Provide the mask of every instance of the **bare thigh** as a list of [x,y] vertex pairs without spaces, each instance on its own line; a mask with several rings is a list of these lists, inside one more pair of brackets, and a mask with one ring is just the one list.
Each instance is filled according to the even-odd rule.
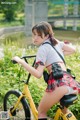
[[54,104],[58,103],[63,96],[67,93],[68,93],[68,90],[66,86],[60,86],[62,87],[58,87],[52,92],[45,92],[45,93],[39,105],[38,110],[39,115],[42,114],[46,114],[46,113]]

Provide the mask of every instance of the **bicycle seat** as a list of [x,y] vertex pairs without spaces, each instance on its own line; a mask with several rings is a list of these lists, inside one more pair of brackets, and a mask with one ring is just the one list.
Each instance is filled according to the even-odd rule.
[[75,103],[78,98],[79,97],[75,94],[71,94],[69,95],[65,95],[61,98],[60,103],[64,108],[64,106],[67,107]]

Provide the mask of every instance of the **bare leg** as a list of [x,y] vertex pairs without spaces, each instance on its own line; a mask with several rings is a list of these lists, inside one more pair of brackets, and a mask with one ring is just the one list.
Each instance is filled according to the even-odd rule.
[[62,109],[63,114],[66,114],[68,112],[68,108],[64,107],[64,109]]
[[38,117],[41,118],[45,118],[46,116],[47,111],[55,104],[59,102],[62,97],[67,93],[68,93],[68,91],[67,87],[63,86],[59,87],[55,87],[57,88],[52,92],[45,92],[45,93],[39,105],[38,110],[38,114],[39,112]]

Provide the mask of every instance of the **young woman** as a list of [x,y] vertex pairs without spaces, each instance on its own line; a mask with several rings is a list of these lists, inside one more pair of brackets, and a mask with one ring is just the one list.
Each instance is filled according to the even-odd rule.
[[[47,116],[46,114],[49,109],[55,104],[59,102],[62,97],[67,94],[76,94],[78,92],[77,87],[75,90],[75,84],[73,79],[66,71],[66,67],[63,61],[56,51],[54,50],[56,49],[61,55],[64,59],[64,55],[69,55],[75,52],[75,48],[71,46],[68,45],[70,44],[66,44],[63,42],[61,42],[54,37],[54,34],[51,25],[48,23],[43,21],[35,25],[32,29],[33,37],[33,41],[35,45],[39,46],[38,53],[37,51],[36,59],[35,68],[26,63],[25,61],[21,59],[17,56],[16,56],[12,59],[16,61],[20,64],[30,73],[37,78],[41,78],[41,77],[43,74],[45,68],[47,69],[49,76],[47,83],[47,87],[43,97],[39,105],[38,110],[38,119],[41,120],[47,120]],[[63,77],[61,78],[59,83],[54,79],[53,74],[52,65],[54,64],[57,63],[61,68],[63,72]],[[69,80],[74,83],[73,84],[73,85],[68,84]],[[55,49],[53,47],[54,45]]]

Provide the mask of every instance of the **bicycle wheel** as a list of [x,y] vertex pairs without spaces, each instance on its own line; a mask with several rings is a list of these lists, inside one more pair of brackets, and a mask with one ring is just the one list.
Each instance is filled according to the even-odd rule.
[[9,120],[15,120],[13,119],[18,120],[30,120],[31,115],[30,114],[30,110],[26,100],[24,99],[26,98],[21,98],[21,99],[16,109],[12,111],[12,110],[14,107],[14,106],[18,100],[18,99],[21,94],[20,92],[13,90],[11,90],[7,92],[4,98],[3,106],[4,110],[5,111],[9,111],[10,115],[10,116]]

